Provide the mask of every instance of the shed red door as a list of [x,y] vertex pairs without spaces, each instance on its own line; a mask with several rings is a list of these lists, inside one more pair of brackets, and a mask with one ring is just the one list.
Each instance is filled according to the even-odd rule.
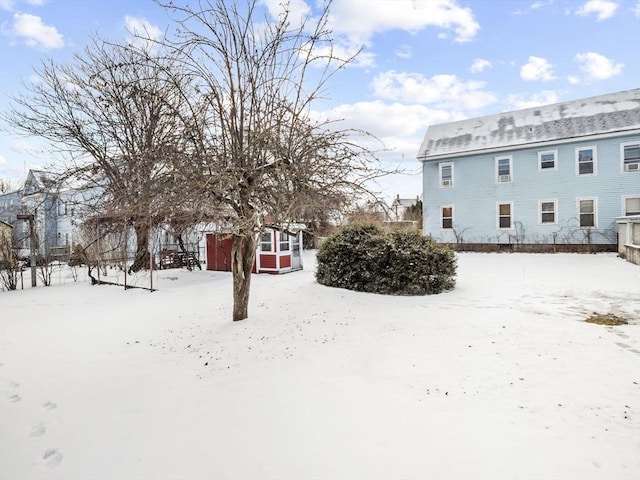
[[233,241],[233,236],[228,236],[211,234],[207,234],[206,238],[207,256],[207,270],[224,271],[231,271],[231,256]]

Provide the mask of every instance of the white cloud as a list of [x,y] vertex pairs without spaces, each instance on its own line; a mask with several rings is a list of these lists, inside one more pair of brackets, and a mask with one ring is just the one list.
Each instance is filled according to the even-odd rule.
[[345,34],[362,43],[366,43],[376,33],[397,29],[416,32],[430,26],[454,32],[456,42],[462,42],[470,41],[476,34],[480,27],[474,18],[471,9],[461,7],[453,0],[433,0],[427,1],[397,0],[393,2],[360,0],[336,0],[332,6],[331,17],[331,26],[334,32]]
[[305,20],[311,14],[311,10],[305,0],[290,0],[287,2],[282,2],[282,0],[262,0],[262,2],[266,7],[272,17],[277,18],[283,14],[285,6],[287,7],[287,13],[291,28],[298,28]]
[[593,52],[587,52],[585,53],[580,53],[575,56],[574,61],[580,64],[580,70],[586,73],[589,79],[602,80],[618,75],[622,72],[624,65],[620,63],[616,64],[610,59],[600,54]]
[[636,17],[640,18],[640,0],[638,0],[638,1],[634,8],[633,7],[634,14],[635,12]]
[[517,110],[552,104],[559,102],[559,95],[554,91],[550,90],[546,90],[539,93],[526,96],[522,95],[509,95],[507,100],[511,107]]
[[512,12],[516,15],[523,15],[528,14],[532,11],[540,9],[553,4],[554,0],[547,0],[545,1],[536,1],[531,4],[527,9],[523,10],[519,9],[514,12]]
[[0,9],[3,10],[8,11],[12,11],[14,7],[15,3],[15,0],[0,0]]
[[479,58],[476,58],[470,68],[471,73],[478,73],[492,67],[492,63],[488,60]]
[[146,47],[150,48],[154,43],[162,37],[162,31],[157,27],[144,18],[138,17],[125,16],[125,28],[132,36],[127,40],[130,44],[138,46],[142,48]]
[[47,49],[62,48],[64,45],[63,35],[59,33],[54,26],[45,25],[40,17],[25,13],[15,13],[13,16],[13,33],[18,36],[24,38],[28,46],[35,47],[40,47]]
[[[441,30],[440,38],[446,38],[453,35],[456,42],[467,42],[474,38],[480,27],[474,17],[471,9],[461,7],[453,0],[441,0],[419,1],[410,0],[380,1],[358,0],[336,0],[332,5],[328,26],[337,38],[341,38],[347,47],[343,45],[346,50],[356,50],[362,46],[369,48],[372,44],[372,38],[379,33],[395,30],[402,30],[415,33],[428,27],[434,27]],[[375,57],[372,53],[365,65],[371,65]]]
[[[340,105],[330,110],[313,113],[314,117],[320,120],[330,119],[339,120],[342,128],[354,128],[369,132],[382,142],[385,148],[398,152],[404,152],[411,156],[415,155],[419,147],[427,127],[432,124],[458,120],[466,117],[461,113],[450,109],[438,108],[432,108],[422,105],[408,105],[396,102],[390,103],[379,101]],[[374,150],[379,149],[380,145],[371,138],[361,137],[359,142]]]
[[618,3],[608,0],[589,0],[576,11],[576,14],[582,16],[587,16],[591,14],[595,14],[597,18],[597,22],[612,17],[615,13],[618,7]]
[[431,104],[441,108],[451,108],[463,110],[475,110],[495,102],[495,95],[482,90],[486,83],[478,81],[464,81],[453,75],[441,74],[429,78],[417,73],[400,73],[393,71],[387,71],[376,76],[372,83],[374,93],[378,98],[409,103]]
[[546,59],[534,56],[530,56],[527,63],[521,67],[520,72],[521,78],[526,81],[550,81],[556,78],[553,72],[552,66],[551,66]]

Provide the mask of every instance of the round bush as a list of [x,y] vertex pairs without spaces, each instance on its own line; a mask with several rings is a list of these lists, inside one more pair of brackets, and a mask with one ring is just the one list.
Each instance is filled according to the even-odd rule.
[[449,247],[438,245],[416,232],[386,232],[374,225],[355,225],[346,227],[336,234],[326,239],[317,253],[317,267],[316,278],[318,283],[329,286],[365,292],[402,295],[420,295],[440,293],[455,287],[456,259],[454,252]]

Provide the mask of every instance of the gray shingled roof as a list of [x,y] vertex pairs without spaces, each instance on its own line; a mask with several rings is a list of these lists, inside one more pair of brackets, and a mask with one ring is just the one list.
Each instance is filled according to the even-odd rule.
[[640,131],[640,89],[626,91],[571,101],[436,125],[429,126],[416,158],[422,161],[434,160],[451,156],[486,151],[507,149],[516,146],[526,146],[593,135]]

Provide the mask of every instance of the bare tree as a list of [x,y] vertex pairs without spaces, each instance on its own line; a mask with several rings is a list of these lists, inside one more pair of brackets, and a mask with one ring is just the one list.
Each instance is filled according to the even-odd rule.
[[18,280],[21,267],[17,259],[16,252],[10,234],[6,234],[2,231],[0,231],[0,288],[8,290],[17,290]]
[[255,257],[257,237],[265,226],[264,219],[267,213],[285,230],[288,222],[303,220],[316,205],[330,204],[336,209],[351,204],[358,193],[366,191],[367,181],[384,174],[373,161],[372,152],[357,142],[356,136],[367,133],[336,129],[330,121],[313,119],[311,105],[322,96],[328,80],[353,59],[339,59],[333,54],[331,33],[326,26],[331,1],[326,2],[315,17],[293,18],[286,1],[277,18],[261,14],[260,1],[202,0],[187,4],[158,0],[173,16],[179,27],[172,41],[165,40],[163,47],[171,49],[184,62],[183,66],[195,80],[206,105],[206,131],[192,161],[201,166],[202,180],[197,186],[198,196],[210,199],[211,205],[222,208],[226,222],[234,236],[232,258],[234,321],[247,318],[251,272]]
[[185,110],[194,106],[194,102],[185,98],[189,94],[188,81],[177,70],[175,59],[154,53],[148,46],[118,45],[94,37],[92,44],[74,58],[73,63],[61,65],[48,60],[36,73],[39,81],[24,85],[25,93],[15,97],[13,107],[7,115],[9,122],[21,132],[45,138],[64,153],[69,161],[64,176],[72,176],[99,194],[99,201],[93,198],[94,213],[111,219],[115,224],[129,224],[136,233],[137,246],[132,271],[148,266],[149,228],[162,220],[165,211],[163,189],[169,182],[166,177],[173,175],[170,166],[178,164],[189,149],[185,145],[195,130],[180,123],[198,118],[195,112]]
[[0,178],[0,194],[6,193],[11,191],[15,189],[15,188],[11,180],[7,180]]

